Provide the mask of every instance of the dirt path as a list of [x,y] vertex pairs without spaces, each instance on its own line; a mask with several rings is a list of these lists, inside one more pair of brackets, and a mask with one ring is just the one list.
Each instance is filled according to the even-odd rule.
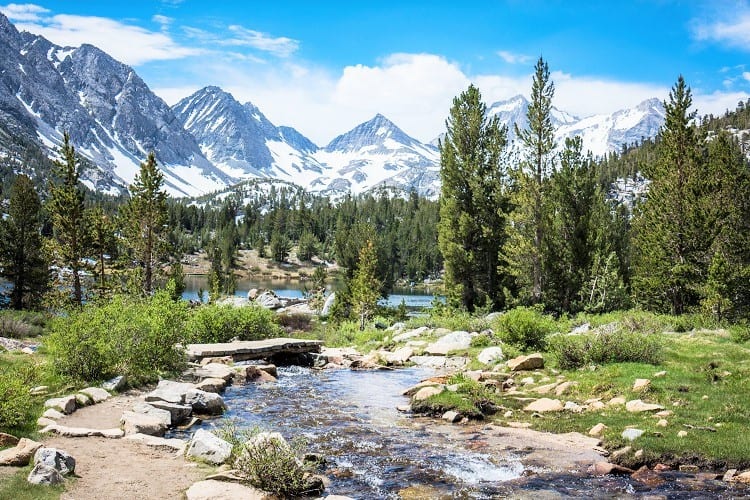
[[[44,446],[57,448],[67,451],[76,459],[76,479],[69,483],[60,500],[183,499],[184,493],[193,483],[202,479],[209,473],[208,469],[171,452],[159,450],[121,439],[109,439],[97,437],[71,438],[50,435],[43,440]],[[59,424],[74,427],[87,427],[101,429],[119,427],[119,421],[123,411],[131,407],[139,394],[132,393],[112,398],[100,404],[80,409],[71,415],[59,420]]]

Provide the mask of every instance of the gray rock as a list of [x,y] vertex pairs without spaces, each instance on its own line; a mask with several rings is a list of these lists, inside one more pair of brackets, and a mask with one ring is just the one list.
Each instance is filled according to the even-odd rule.
[[121,391],[126,388],[127,382],[125,376],[118,376],[109,380],[102,384],[102,388],[108,391],[112,391],[117,392]]
[[444,390],[444,386],[428,386],[420,389],[414,394],[413,399],[415,401],[421,401],[433,396],[439,394]]
[[195,385],[195,388],[207,392],[219,393],[225,390],[227,384],[225,380],[221,378],[206,378],[200,382]]
[[228,383],[236,374],[234,368],[223,363],[210,363],[203,366],[194,373],[202,378],[219,378]]
[[124,436],[123,430],[118,428],[110,429],[95,429],[79,427],[70,427],[54,424],[47,426],[38,432],[43,433],[55,433],[65,437],[103,437],[111,439],[117,439]]
[[391,365],[402,365],[408,361],[412,357],[414,353],[413,349],[409,347],[402,347],[390,353],[386,353],[384,356],[386,361]]
[[47,408],[42,415],[42,417],[49,419],[57,420],[65,417],[65,414],[64,414],[57,410],[53,408]]
[[335,296],[336,296],[335,292],[332,292],[326,299],[321,310],[321,315],[324,316],[328,316],[330,313],[332,308],[335,301]]
[[169,425],[179,425],[189,418],[192,412],[192,406],[183,404],[170,403],[165,401],[157,401],[149,401],[147,404],[159,410],[163,410],[169,412],[170,416],[171,416]]
[[60,472],[54,468],[41,463],[34,466],[26,480],[31,484],[42,485],[57,485],[63,483],[64,479]]
[[145,396],[145,401],[149,402],[156,401],[165,401],[170,403],[183,404],[185,401],[185,396],[188,391],[194,388],[194,384],[165,380],[161,380],[158,384],[156,389]]
[[185,403],[192,406],[193,412],[201,414],[214,415],[220,415],[226,408],[223,398],[220,395],[203,391],[196,389],[191,389],[186,394],[185,399]]
[[212,479],[207,479],[193,484],[186,492],[186,500],[275,500],[277,497],[269,493],[257,489],[251,486],[232,482],[221,481]]
[[502,348],[497,346],[484,348],[477,357],[478,361],[483,364],[488,365],[503,359],[503,353]]
[[426,353],[434,355],[447,355],[448,352],[455,351],[465,350],[469,348],[473,337],[470,333],[463,331],[456,331],[442,337],[435,342],[428,345],[425,349]]
[[157,416],[129,411],[124,411],[121,420],[121,424],[126,435],[139,433],[157,436],[163,436],[167,427],[162,418]]
[[640,429],[632,428],[628,428],[623,431],[621,435],[623,438],[632,441],[636,439],[644,434],[644,431]]
[[540,413],[549,412],[558,412],[563,411],[564,407],[561,401],[556,399],[542,398],[528,404],[524,409],[524,411],[536,412]]
[[131,434],[124,437],[125,440],[137,442],[152,448],[160,449],[171,452],[176,452],[182,454],[188,443],[180,439],[173,438],[169,439],[145,434]]
[[87,396],[96,404],[103,402],[110,398],[110,393],[106,390],[101,388],[95,387],[88,387],[78,392]]
[[459,413],[455,411],[450,410],[446,412],[442,415],[442,419],[450,423],[455,423],[461,421],[462,417]]
[[76,404],[78,408],[82,408],[90,405],[93,404],[93,400],[88,396],[84,394],[80,393],[76,393],[74,396],[76,400]]
[[70,395],[62,397],[49,399],[44,404],[45,408],[52,408],[57,410],[67,415],[72,413],[76,410],[77,406],[76,399],[74,395]]
[[63,476],[71,474],[75,472],[76,461],[71,455],[64,451],[54,448],[41,448],[34,454],[34,462],[35,466],[42,465],[55,469]]
[[639,399],[637,400],[631,400],[626,403],[626,410],[629,412],[635,413],[651,411],[655,411],[664,410],[664,407],[657,404],[647,403],[643,402],[643,401]]
[[186,453],[187,456],[216,465],[223,464],[230,457],[232,449],[232,445],[216,436],[210,432],[202,429],[198,429],[193,436],[188,446]]
[[268,291],[268,290],[261,293],[255,298],[254,302],[258,305],[267,309],[277,309],[283,306],[282,302],[276,295],[273,291]]
[[168,410],[157,408],[150,404],[141,402],[134,405],[132,409],[133,412],[152,416],[160,419],[165,426],[172,426],[172,414]]
[[423,336],[429,332],[429,328],[425,326],[415,329],[406,331],[396,335],[392,338],[394,342],[402,342],[411,339]]

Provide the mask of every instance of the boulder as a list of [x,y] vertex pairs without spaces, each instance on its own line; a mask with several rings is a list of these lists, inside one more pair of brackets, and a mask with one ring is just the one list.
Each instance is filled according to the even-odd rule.
[[0,432],[0,448],[3,448],[17,445],[20,439],[10,434]]
[[218,393],[223,392],[226,387],[227,383],[224,379],[220,378],[206,378],[200,382],[195,385],[195,388],[207,392]]
[[226,406],[223,399],[220,395],[196,389],[190,389],[185,396],[185,403],[192,407],[193,412],[206,415],[218,415],[224,412]]
[[427,380],[428,381],[423,381],[411,387],[404,390],[401,394],[404,396],[413,396],[421,389],[425,387],[432,387],[439,386],[439,383]]
[[109,399],[111,395],[107,390],[97,387],[88,387],[78,392],[87,396],[96,404],[100,403]]
[[556,412],[563,411],[564,407],[561,401],[556,399],[542,398],[528,404],[524,409],[524,411],[536,412],[540,413],[549,412]]
[[41,433],[55,433],[65,437],[95,437],[95,436],[113,439],[123,438],[124,434],[123,430],[118,428],[112,429],[95,429],[79,427],[68,427],[55,424],[51,424],[39,431]]
[[666,371],[660,371],[653,374],[653,378],[659,378],[664,377],[668,374],[667,373]]
[[65,417],[65,414],[64,414],[57,410],[53,408],[47,408],[42,415],[42,417],[54,420],[57,420]]
[[256,304],[267,309],[271,309],[272,310],[280,308],[283,304],[273,291],[266,290],[260,293],[254,300]]
[[643,466],[630,476],[631,478],[651,488],[655,488],[665,483],[666,481],[658,472],[651,470],[646,466]]
[[544,368],[544,359],[540,353],[534,353],[526,356],[519,356],[508,361],[507,364],[508,368],[512,371],[524,371]]
[[232,445],[216,436],[210,432],[199,428],[194,434],[189,443],[186,453],[187,456],[193,458],[216,465],[223,464],[230,457],[232,449]]
[[445,367],[446,362],[446,358],[443,356],[412,356],[409,361],[416,365],[425,367],[430,368],[441,368]]
[[170,403],[183,404],[185,401],[185,396],[188,391],[194,388],[194,384],[165,380],[160,380],[155,390],[152,391],[145,396],[145,402],[160,401],[165,401]]
[[439,394],[444,390],[443,386],[434,386],[430,386],[424,387],[420,389],[414,394],[413,399],[415,401],[421,401],[433,396]]
[[237,483],[208,479],[193,484],[186,492],[186,500],[275,500],[277,497],[269,493],[262,491],[251,486]]
[[557,396],[561,396],[565,394],[573,387],[578,385],[578,382],[572,381],[568,381],[562,383],[555,388],[555,395]]
[[429,328],[425,326],[411,330],[405,331],[394,336],[393,341],[397,343],[425,335],[429,332]]
[[54,468],[43,464],[36,464],[29,474],[27,481],[32,484],[43,485],[55,485],[63,483],[64,479],[60,472]]
[[150,435],[137,433],[138,434],[131,434],[124,437],[125,440],[137,442],[152,448],[159,449],[171,452],[176,452],[182,454],[185,450],[187,443],[180,439],[173,438],[169,439]]
[[236,375],[236,371],[233,367],[223,363],[209,363],[202,366],[200,369],[196,370],[194,374],[202,378],[220,378],[227,382],[228,382]]
[[67,415],[73,413],[76,409],[77,405],[75,395],[69,395],[63,397],[57,398],[53,398],[45,401],[44,406],[46,408],[52,408],[57,410]]
[[0,451],[0,466],[25,466],[29,464],[36,451],[43,446],[42,444],[26,438],[21,438],[15,446],[15,447]]
[[269,382],[273,382],[277,381],[277,378],[266,371],[261,369],[256,365],[246,365],[237,368],[240,374],[240,379],[245,382],[253,382],[258,383]]
[[142,403],[137,403],[133,406],[132,411],[136,413],[153,416],[161,420],[165,426],[172,426],[172,415],[168,410],[157,408],[149,403]]
[[71,455],[64,451],[54,448],[41,448],[34,454],[34,465],[37,466],[40,464],[57,470],[61,475],[66,476],[75,472],[76,461]]
[[446,355],[452,351],[459,351],[468,349],[471,345],[472,336],[470,333],[463,331],[457,331],[448,334],[442,337],[435,342],[429,345],[425,348],[425,352],[432,355]]
[[627,411],[632,413],[636,413],[661,410],[665,408],[657,404],[650,403],[646,403],[639,399],[637,400],[632,400],[627,402],[625,406]]
[[462,417],[458,412],[452,410],[448,410],[450,411],[446,411],[442,416],[442,419],[450,423],[455,423],[461,421]]
[[109,380],[102,384],[102,388],[108,391],[112,391],[117,392],[122,390],[126,387],[127,383],[126,377],[121,375],[113,378]]
[[539,394],[547,394],[551,392],[559,385],[556,381],[555,383],[547,384],[538,387],[534,389],[534,393],[535,392]]
[[748,484],[750,484],[750,471],[746,471],[739,474],[733,476],[732,480],[738,482]]
[[626,399],[623,397],[614,397],[606,404],[610,406],[623,405],[626,403]]
[[625,467],[619,466],[619,465],[607,462],[598,462],[589,467],[589,472],[595,475],[630,475],[634,473],[634,471]]
[[589,435],[593,437],[600,437],[607,428],[608,427],[604,424],[602,423],[598,423],[592,427],[588,432]]
[[572,329],[570,333],[572,335],[580,335],[586,333],[590,331],[590,323],[587,322]]
[[[152,401],[147,403],[149,405],[158,410],[163,410],[169,412],[170,416],[170,425],[174,426],[179,425],[189,418],[192,413],[192,406],[183,404],[179,404],[162,401]],[[140,414],[145,412],[139,412]]]
[[688,436],[688,432],[684,430],[682,430],[677,433],[677,436],[681,438],[686,437]]
[[668,421],[665,419],[660,419],[656,424],[657,427],[667,427],[668,425]]
[[402,365],[408,361],[414,354],[414,350],[410,347],[404,346],[384,355],[385,359],[389,365]]
[[606,406],[603,402],[599,401],[594,401],[588,404],[588,409],[593,411],[600,410],[606,408]]
[[644,430],[633,428],[628,428],[623,431],[621,435],[626,440],[632,441],[638,438],[644,434]]
[[260,292],[257,288],[253,288],[248,291],[247,298],[249,301],[253,301],[256,299]]
[[213,363],[219,364],[232,365],[234,362],[232,356],[222,356],[218,357],[208,357],[201,359],[200,364],[202,366]]
[[580,413],[583,411],[583,407],[572,401],[567,401],[565,404],[563,409],[566,411],[570,411],[574,413]]
[[632,389],[635,392],[640,392],[646,390],[650,385],[651,381],[648,379],[642,379],[640,378],[635,380]]
[[82,408],[90,405],[93,404],[93,400],[88,396],[84,394],[79,392],[74,395],[76,400],[76,403],[78,408]]
[[482,350],[477,357],[477,360],[481,363],[487,365],[494,363],[503,359],[503,353],[502,348],[497,346],[489,347]]
[[626,446],[615,450],[611,453],[611,459],[615,461],[619,459],[620,457],[624,457],[632,452],[632,447],[630,446]]
[[123,430],[126,435],[139,433],[157,436],[163,436],[167,427],[163,419],[157,416],[129,411],[124,411],[121,420]]

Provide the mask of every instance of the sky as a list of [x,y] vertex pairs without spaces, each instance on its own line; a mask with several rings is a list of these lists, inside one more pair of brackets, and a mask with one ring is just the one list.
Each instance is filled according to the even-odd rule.
[[691,87],[698,114],[719,114],[750,97],[750,1],[653,0],[649,1],[599,0],[552,0],[398,1],[168,0],[114,2],[94,0],[40,0],[34,3],[0,5],[0,9],[19,29],[41,35],[61,46],[95,45],[135,69],[153,91],[171,105],[203,87],[216,84],[242,102],[252,101],[274,124],[292,126],[318,144],[325,145],[336,136],[381,112],[414,138],[427,142],[442,134],[453,98],[474,83],[488,104],[520,94],[529,96],[534,65],[540,56],[547,60],[556,89],[553,105],[580,117],[632,107],[649,98],[668,99],[669,91],[681,73]]

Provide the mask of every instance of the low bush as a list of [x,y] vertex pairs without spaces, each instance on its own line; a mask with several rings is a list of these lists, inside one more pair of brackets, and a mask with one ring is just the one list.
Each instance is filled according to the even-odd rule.
[[742,343],[750,341],[750,324],[744,323],[746,324],[737,324],[730,327],[729,330],[732,340],[738,343]]
[[602,364],[622,362],[639,362],[651,364],[659,364],[664,359],[664,345],[662,337],[656,334],[646,334],[620,330],[606,333],[579,335],[558,335],[551,338],[550,343],[551,350],[556,354],[559,366],[563,369],[575,369],[591,364]]
[[534,308],[518,307],[500,316],[495,320],[493,329],[505,343],[515,345],[524,350],[532,350],[545,349],[547,342],[547,337],[556,330],[557,326],[554,319]]
[[285,313],[277,316],[280,325],[286,332],[303,331],[310,331],[312,328],[312,315],[304,313]]
[[235,307],[231,305],[224,305],[208,304],[196,308],[191,314],[186,326],[187,335],[191,342],[200,343],[206,343],[227,342],[234,338],[241,340],[258,340],[277,337],[281,336],[283,332],[279,325],[276,314],[270,310],[257,306]]
[[56,318],[50,325],[50,333],[45,342],[56,372],[75,381],[88,382],[102,380],[117,375],[125,375],[132,385],[156,380],[161,373],[178,371],[184,363],[184,354],[177,345],[185,342],[185,326],[188,315],[187,303],[180,301],[172,301],[168,291],[160,291],[147,300],[117,295],[103,304],[91,303],[65,317]]
[[18,339],[38,336],[42,334],[48,318],[45,314],[23,311],[2,311],[0,314],[0,336],[8,338],[13,338]]
[[15,429],[33,420],[33,414],[32,401],[29,391],[29,383],[25,380],[24,375],[13,370],[3,368],[0,372],[0,430],[7,432]]

